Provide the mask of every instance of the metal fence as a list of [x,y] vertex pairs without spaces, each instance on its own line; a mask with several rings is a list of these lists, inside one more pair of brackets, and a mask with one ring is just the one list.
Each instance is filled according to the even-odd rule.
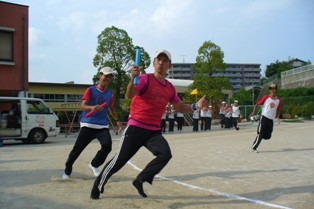
[[296,68],[286,71],[282,72],[281,75],[282,78],[285,77],[301,73],[309,71],[314,70],[314,65],[308,64],[310,65],[307,65]]

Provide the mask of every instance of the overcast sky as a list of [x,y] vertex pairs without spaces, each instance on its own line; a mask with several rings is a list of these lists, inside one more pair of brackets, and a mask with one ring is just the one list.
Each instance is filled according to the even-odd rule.
[[[96,53],[97,43],[97,36],[107,27],[115,26],[126,31],[133,41],[134,45],[142,46],[152,57],[157,50],[166,49],[172,53],[172,62],[176,63],[181,62],[194,63],[198,49],[205,41],[211,41],[220,46],[225,56],[223,60],[227,63],[249,63],[260,64],[263,72],[267,65],[277,60],[286,61],[292,58],[297,58],[314,63],[314,1],[310,0],[160,0],[149,1],[145,0],[116,0],[112,1],[96,0],[89,1],[83,0],[7,0],[7,2],[16,3],[29,6],[29,81],[34,82],[52,82],[61,83],[72,81],[78,84],[89,84],[97,70],[93,65],[93,59]],[[152,73],[152,65],[147,71]]]

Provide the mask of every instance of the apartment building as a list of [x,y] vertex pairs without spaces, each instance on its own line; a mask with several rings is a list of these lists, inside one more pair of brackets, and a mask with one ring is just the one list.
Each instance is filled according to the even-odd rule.
[[[260,85],[261,71],[260,64],[251,64],[231,63],[226,63],[227,67],[224,72],[215,73],[211,76],[216,77],[220,76],[228,78],[230,83],[233,85],[233,91],[237,91],[242,88],[255,86]],[[193,80],[194,78],[195,72],[192,70],[194,63],[173,63],[173,67],[169,70],[168,74],[168,78]]]

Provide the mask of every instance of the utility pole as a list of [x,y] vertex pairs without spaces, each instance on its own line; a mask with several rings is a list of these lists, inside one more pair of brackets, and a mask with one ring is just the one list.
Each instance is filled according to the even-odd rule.
[[[185,59],[184,59],[186,55],[181,55],[183,59],[182,63],[186,62],[185,61]],[[182,64],[181,67],[181,80],[182,78],[182,73],[183,75],[182,68]]]
[[183,62],[184,64],[185,60],[184,58],[187,56],[185,55],[181,55],[183,58]]

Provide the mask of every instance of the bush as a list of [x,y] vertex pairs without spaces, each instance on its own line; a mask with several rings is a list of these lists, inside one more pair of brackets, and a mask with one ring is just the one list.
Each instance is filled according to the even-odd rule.
[[314,115],[314,102],[309,102],[307,103],[302,105],[298,104],[289,104],[287,105],[283,104],[284,108],[282,112],[282,113],[287,114],[289,114],[293,117],[291,118],[295,118],[296,114],[298,117],[302,117],[311,118],[311,115]]

